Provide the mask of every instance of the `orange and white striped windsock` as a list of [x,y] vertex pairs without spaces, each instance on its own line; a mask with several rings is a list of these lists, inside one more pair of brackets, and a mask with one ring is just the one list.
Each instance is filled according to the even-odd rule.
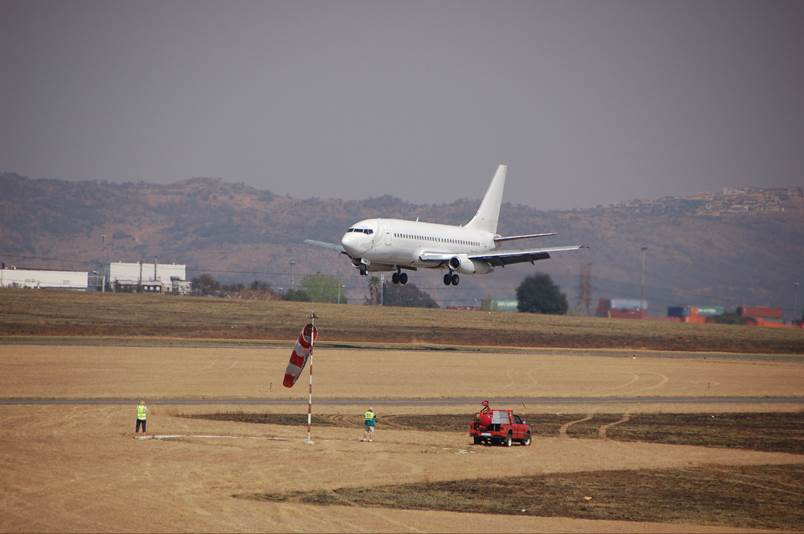
[[318,336],[317,328],[311,324],[307,324],[300,333],[293,351],[284,376],[283,385],[289,388],[295,384],[302,372],[313,349],[313,346]]

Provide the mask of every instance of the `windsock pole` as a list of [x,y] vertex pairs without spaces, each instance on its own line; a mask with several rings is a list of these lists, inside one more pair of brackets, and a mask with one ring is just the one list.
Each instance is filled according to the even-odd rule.
[[310,444],[314,443],[311,438],[312,414],[312,399],[313,377],[313,363],[315,335],[316,330],[315,327],[315,321],[317,317],[315,313],[311,312],[309,316],[313,327],[310,334],[310,345],[309,368],[309,388],[308,403],[307,426],[307,438],[305,443]]

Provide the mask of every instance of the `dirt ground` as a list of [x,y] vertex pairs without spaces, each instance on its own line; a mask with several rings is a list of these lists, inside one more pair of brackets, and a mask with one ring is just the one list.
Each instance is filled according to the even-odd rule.
[[[320,397],[377,399],[466,397],[479,399],[501,397],[705,396],[795,396],[804,394],[804,364],[794,361],[695,359],[652,357],[650,352],[634,352],[634,357],[608,357],[603,350],[600,356],[572,356],[572,352],[495,354],[424,351],[317,349],[314,359],[315,394]],[[0,345],[0,390],[5,397],[145,397],[150,400],[168,397],[227,397],[287,399],[306,399],[306,376],[291,390],[281,384],[291,349],[137,347]]]
[[[595,471],[804,463],[803,455],[570,437],[537,438],[531,447],[498,448],[469,446],[465,433],[382,429],[381,423],[375,443],[359,443],[361,428],[314,427],[312,444],[305,444],[305,427],[188,419],[178,414],[241,410],[242,406],[160,406],[157,398],[217,396],[235,397],[306,398],[306,383],[287,391],[280,385],[289,350],[31,346],[0,346],[0,389],[3,397],[65,397],[76,398],[145,397],[150,403],[149,432],[167,439],[133,439],[134,406],[82,405],[0,406],[0,532],[196,531],[335,532],[434,532],[503,531],[621,532],[736,531],[731,527],[495,515],[254,501],[233,496],[272,491],[303,491],[462,479]],[[427,407],[383,405],[378,414],[429,413],[471,413],[477,406],[438,405],[438,398],[513,396],[697,395],[704,396],[804,396],[804,364],[789,362],[666,359],[639,355],[636,359],[555,355],[487,355],[432,352],[320,350],[315,359],[316,393],[320,396],[374,398],[420,397],[434,399]],[[574,410],[655,411],[680,408],[671,405],[585,406]],[[795,405],[715,405],[715,409],[801,410]],[[365,405],[318,407],[328,413],[360,414]],[[298,406],[271,406],[269,410],[290,413],[304,411]],[[713,405],[684,405],[685,411],[712,410]]]

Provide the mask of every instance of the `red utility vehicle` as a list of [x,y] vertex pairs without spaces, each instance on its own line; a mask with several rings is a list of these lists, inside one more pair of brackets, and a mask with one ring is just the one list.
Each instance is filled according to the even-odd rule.
[[518,442],[525,446],[531,445],[532,439],[531,427],[510,409],[491,409],[488,405],[488,401],[483,401],[484,408],[474,415],[474,419],[469,428],[469,434],[473,439],[474,444],[503,444],[510,447],[513,442]]

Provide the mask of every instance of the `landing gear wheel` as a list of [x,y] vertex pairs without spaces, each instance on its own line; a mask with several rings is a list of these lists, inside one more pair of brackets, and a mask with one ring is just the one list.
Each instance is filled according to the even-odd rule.
[[451,284],[452,276],[450,273],[448,273],[444,275],[443,280],[444,285],[448,285],[447,286]]
[[400,277],[399,273],[393,273],[392,278],[393,285],[394,284],[398,284],[400,281]]
[[513,440],[512,439],[512,435],[509,433],[506,437],[504,442],[504,446],[509,447],[513,446],[512,445]]
[[365,264],[361,264],[359,267],[359,272],[361,276],[366,276],[367,274],[367,267]]
[[450,281],[452,285],[456,286],[459,284],[460,280],[460,278],[458,274],[452,274],[451,279]]
[[531,434],[527,434],[525,438],[522,440],[521,444],[524,446],[530,446],[532,442]]
[[405,272],[399,274],[399,283],[402,283],[400,284],[404,285],[406,284],[408,280],[408,276],[407,273],[403,273]]

